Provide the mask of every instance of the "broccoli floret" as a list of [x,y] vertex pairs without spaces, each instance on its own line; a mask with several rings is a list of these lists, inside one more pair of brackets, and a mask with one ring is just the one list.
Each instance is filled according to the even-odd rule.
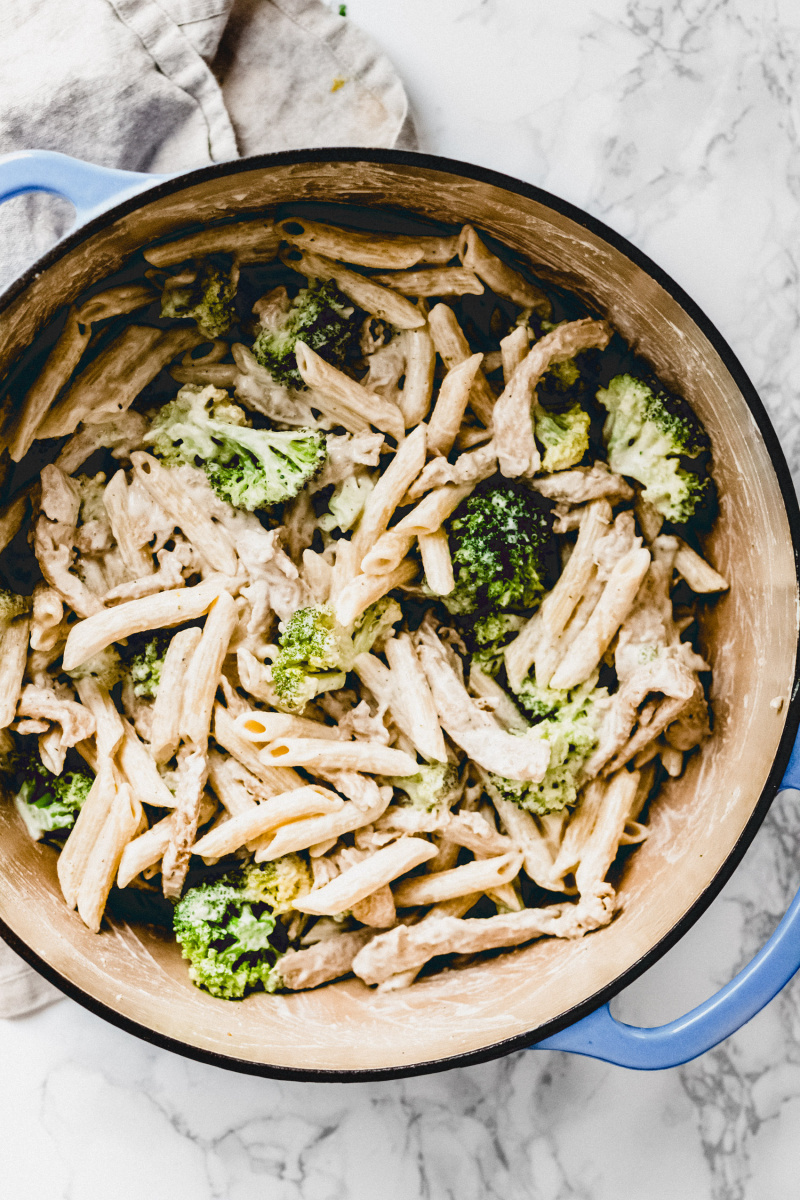
[[370,476],[350,475],[337,486],[329,502],[329,511],[320,517],[318,523],[323,530],[329,532],[338,527],[344,533],[355,526],[363,511],[365,504],[375,485]]
[[477,618],[474,624],[472,634],[475,645],[470,661],[484,673],[494,678],[502,666],[505,647],[513,635],[518,632],[525,623],[526,618],[518,614],[506,613],[494,613]]
[[185,286],[168,287],[162,292],[161,317],[194,319],[200,331],[210,338],[216,338],[226,333],[236,320],[235,301],[238,274],[229,256],[225,256],[225,268],[210,261],[200,264],[194,280]]
[[352,636],[354,657],[370,650],[376,645],[380,648],[382,639],[395,624],[402,619],[402,609],[397,601],[387,596],[374,603],[358,618],[354,626]]
[[289,712],[301,711],[310,700],[323,692],[343,687],[357,654],[368,651],[385,631],[402,616],[399,604],[388,598],[383,598],[364,612],[352,631],[339,625],[331,607],[319,605],[297,610],[286,624],[279,638],[279,652],[272,665],[272,680],[279,702]]
[[312,883],[310,872],[299,855],[288,855],[271,863],[247,865],[212,882],[189,889],[174,909],[174,930],[183,955],[189,962],[189,976],[196,985],[221,998],[237,1000],[253,990],[274,991],[281,983],[273,968],[285,949],[285,932],[275,919],[290,910],[295,900],[309,891]]
[[109,646],[91,657],[77,667],[66,672],[73,679],[92,677],[108,690],[111,690],[122,677],[124,671],[119,652],[113,646]]
[[529,609],[538,606],[544,591],[554,545],[550,505],[537,494],[521,485],[503,481],[477,489],[456,510],[449,524],[450,544],[456,584],[454,591],[442,599],[451,613],[470,613],[486,607],[496,608]]
[[152,444],[153,451],[168,464],[186,463],[202,466],[216,494],[235,507],[251,511],[268,508],[293,498],[322,467],[327,454],[324,433],[310,430],[279,431],[253,428],[247,424],[244,410],[231,402],[226,392],[211,386],[185,385],[176,398],[157,412],[146,440]]
[[0,627],[27,613],[31,608],[31,601],[30,597],[19,595],[9,590],[0,588]]
[[71,829],[93,783],[92,776],[83,772],[67,772],[59,776],[52,775],[34,755],[20,758],[17,764],[14,803],[32,838],[39,841],[45,833]]
[[[550,744],[550,763],[543,779],[538,783],[519,782],[492,775],[490,784],[505,798],[511,800],[523,809],[540,814],[555,812],[575,803],[580,788],[584,781],[583,766],[597,744],[599,726],[608,704],[608,689],[595,687],[594,678],[569,693],[541,689],[543,704],[549,704],[552,696],[556,697],[555,705],[535,727]],[[519,699],[525,705],[525,698],[521,692]]]
[[339,367],[356,345],[363,315],[354,308],[331,280],[321,284],[314,284],[300,291],[282,312],[273,309],[270,325],[259,332],[252,349],[256,360],[268,370],[275,380],[289,386],[300,387],[305,386],[296,365],[294,352],[296,341],[301,340],[327,361]]
[[461,793],[458,769],[451,763],[432,763],[420,767],[415,775],[404,777],[388,777],[386,782],[392,786],[401,790],[406,794],[411,806],[427,812],[450,807]]
[[171,633],[162,631],[154,635],[142,645],[137,646],[134,642],[134,651],[128,659],[127,670],[132,682],[134,695],[141,698],[152,699],[156,696],[160,683],[164,660],[171,638]]
[[542,468],[549,473],[565,469],[580,463],[589,446],[589,432],[591,421],[589,414],[576,404],[564,412],[549,412],[538,406],[535,418],[535,436],[545,449],[542,458]]
[[616,375],[606,389],[598,390],[597,399],[609,411],[603,430],[611,471],[634,478],[644,485],[643,498],[654,506],[666,519],[676,523],[686,523],[700,510],[712,507],[715,497],[714,483],[707,474],[687,468],[684,461],[707,453],[710,445],[707,433],[698,418],[682,399],[664,392],[654,392],[648,384],[629,375]]

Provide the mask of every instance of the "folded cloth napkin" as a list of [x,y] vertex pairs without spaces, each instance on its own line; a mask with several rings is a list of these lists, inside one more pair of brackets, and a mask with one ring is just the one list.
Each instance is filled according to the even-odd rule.
[[[360,31],[317,0],[2,0],[0,7],[0,154],[32,148],[62,151],[98,164],[140,171],[171,172],[252,154],[301,147],[348,145],[377,146],[414,145],[404,87],[388,61]],[[72,220],[69,206],[50,197],[29,194],[0,206],[0,289],[67,230]],[[0,941],[0,1018],[31,1012],[62,995]]]

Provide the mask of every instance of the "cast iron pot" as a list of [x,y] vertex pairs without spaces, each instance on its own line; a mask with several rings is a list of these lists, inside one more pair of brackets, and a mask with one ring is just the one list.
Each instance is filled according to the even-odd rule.
[[705,909],[732,873],[780,787],[800,787],[800,750],[790,758],[800,715],[795,693],[798,661],[798,506],[783,455],[759,399],[734,355],[710,321],[670,278],[624,239],[566,202],[512,178],[449,160],[401,152],[336,149],[285,153],[231,162],[168,178],[103,169],[49,152],[28,152],[0,159],[0,200],[37,189],[59,194],[74,203],[79,221],[75,229],[0,296],[0,378],[67,303],[121,267],[151,240],[240,214],[256,214],[296,200],[355,204],[397,215],[398,209],[446,224],[471,221],[528,259],[540,275],[590,299],[668,384],[685,395],[710,430],[721,501],[720,517],[709,541],[709,557],[734,583],[729,594],[708,609],[701,622],[700,647],[713,666],[714,735],[679,780],[669,780],[652,811],[650,838],[627,860],[619,887],[624,908],[613,924],[578,941],[544,940],[471,966],[421,979],[409,991],[378,995],[353,978],[307,993],[222,1002],[192,987],[176,943],[151,929],[114,923],[97,937],[64,905],[57,885],[54,850],[30,841],[10,804],[0,804],[0,931],[11,946],[64,992],[113,1023],[158,1045],[216,1065],[262,1075],[333,1080],[390,1077],[463,1065],[529,1046],[563,1049],[646,1070],[674,1065],[698,1055],[737,1029],[774,996],[800,965],[800,897],[757,958],[721,992],[677,1022],[641,1030],[612,1019],[606,1002],[672,946]]

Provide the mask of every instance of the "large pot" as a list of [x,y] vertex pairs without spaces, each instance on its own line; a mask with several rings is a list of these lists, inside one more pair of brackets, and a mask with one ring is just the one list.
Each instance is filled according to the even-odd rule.
[[800,905],[797,901],[764,951],[728,988],[684,1019],[654,1030],[637,1030],[613,1021],[605,1003],[674,944],[713,899],[739,862],[779,786],[800,786],[800,759],[787,769],[800,715],[795,693],[798,659],[798,506],[784,458],[761,403],[736,358],[709,320],[672,280],[624,239],[567,203],[514,179],[456,162],[408,153],[338,149],[287,153],[226,163],[168,179],[104,170],[57,155],[33,152],[0,159],[0,199],[35,189],[60,193],[76,205],[80,225],[0,296],[0,375],[84,288],[117,271],[148,241],[189,227],[298,200],[353,202],[379,211],[404,209],[441,222],[473,222],[528,258],[542,275],[590,298],[668,383],[687,397],[711,433],[722,512],[708,543],[711,560],[734,582],[729,594],[708,609],[701,626],[700,647],[713,666],[714,735],[679,780],[669,780],[652,811],[650,839],[629,858],[620,888],[624,908],[613,924],[577,942],[544,940],[476,965],[419,980],[410,991],[378,995],[352,979],[308,993],[223,1002],[193,988],[176,945],[153,932],[116,925],[96,937],[64,906],[57,883],[53,850],[30,841],[10,805],[0,804],[0,932],[19,953],[67,994],[119,1026],[170,1049],[222,1066],[264,1075],[337,1080],[402,1075],[477,1061],[533,1044],[572,1050],[636,1067],[665,1067],[697,1055],[736,1029],[774,995],[800,964]]

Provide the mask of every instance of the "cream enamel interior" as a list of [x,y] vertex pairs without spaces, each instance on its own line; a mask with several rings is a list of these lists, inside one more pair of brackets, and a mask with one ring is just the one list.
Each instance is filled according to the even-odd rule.
[[497,185],[415,165],[358,161],[274,166],[236,172],[185,188],[106,225],[39,275],[3,314],[0,326],[0,374],[62,305],[122,265],[128,255],[151,239],[191,223],[269,208],[283,201],[309,199],[403,208],[445,222],[472,221],[527,257],[541,274],[593,299],[627,340],[648,357],[662,378],[682,392],[704,420],[712,438],[722,512],[708,547],[713,563],[734,581],[733,590],[703,619],[702,646],[714,669],[715,735],[679,781],[670,782],[651,811],[651,838],[627,860],[620,879],[624,910],[611,926],[574,943],[546,940],[473,966],[424,979],[405,992],[377,996],[354,979],[297,996],[251,997],[242,1003],[219,1002],[192,987],[175,944],[151,932],[119,925],[93,936],[59,897],[53,850],[30,842],[10,805],[0,804],[0,917],[22,941],[72,985],[121,1016],[194,1049],[279,1068],[339,1071],[400,1068],[474,1051],[536,1029],[613,983],[669,932],[691,908],[729,856],[753,811],[771,769],[786,718],[797,649],[797,586],[789,522],[769,453],[744,399],[712,345],[673,298],[626,256],[564,215]]

